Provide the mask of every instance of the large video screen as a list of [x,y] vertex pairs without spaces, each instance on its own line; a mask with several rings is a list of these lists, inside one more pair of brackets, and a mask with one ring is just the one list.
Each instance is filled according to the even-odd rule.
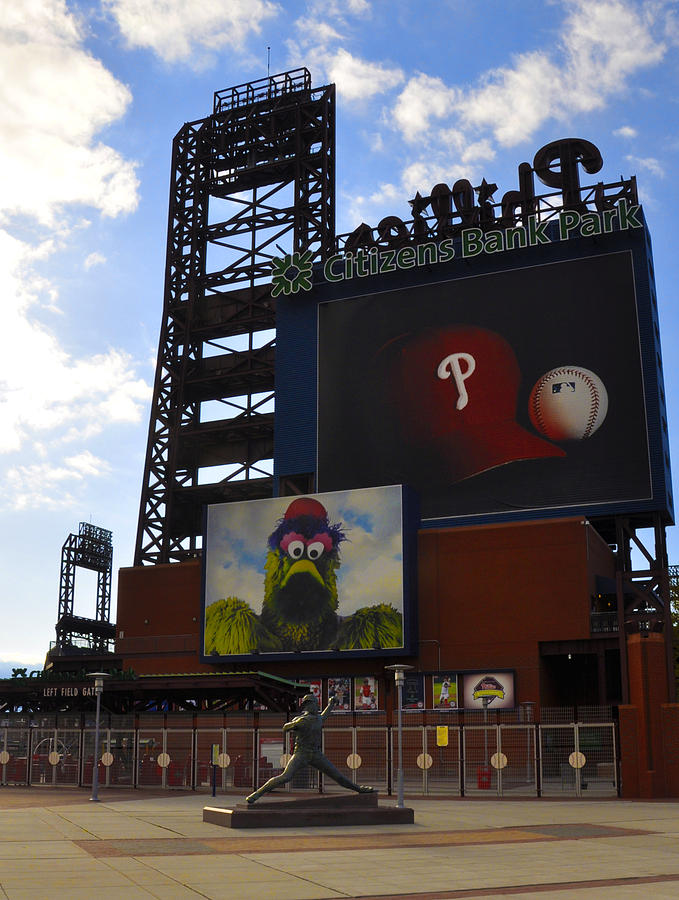
[[411,642],[410,575],[408,570],[417,523],[408,524],[409,506],[401,485],[376,488],[213,505],[207,507],[204,543],[204,586],[203,655],[210,660],[260,654],[285,658],[292,654],[357,655],[404,653]]
[[423,520],[573,507],[596,514],[596,506],[651,499],[649,450],[632,258],[630,252],[619,252],[321,303],[318,308],[318,485],[323,491],[392,483],[413,484],[420,496]]

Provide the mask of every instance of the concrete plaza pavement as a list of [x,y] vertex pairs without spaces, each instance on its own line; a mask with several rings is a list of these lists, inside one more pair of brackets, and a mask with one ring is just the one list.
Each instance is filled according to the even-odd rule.
[[[512,897],[516,900],[567,900],[626,900],[630,898],[679,898],[679,801],[585,800],[515,800],[406,797],[406,805],[415,808],[415,825],[236,830],[202,823],[203,805],[228,806],[243,799],[234,795],[178,794],[101,790],[99,803],[90,803],[88,790],[0,787],[0,899],[5,900],[195,900],[202,897],[212,900],[312,900],[316,898],[399,898],[405,900],[447,900],[451,898]],[[396,804],[393,798],[382,798],[381,803]]]

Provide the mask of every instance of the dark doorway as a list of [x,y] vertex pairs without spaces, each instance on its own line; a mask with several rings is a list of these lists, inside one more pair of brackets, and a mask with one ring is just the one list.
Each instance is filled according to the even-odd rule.
[[546,706],[577,706],[598,705],[600,701],[597,654],[565,653],[545,656],[541,660],[542,675],[541,680],[541,705]]

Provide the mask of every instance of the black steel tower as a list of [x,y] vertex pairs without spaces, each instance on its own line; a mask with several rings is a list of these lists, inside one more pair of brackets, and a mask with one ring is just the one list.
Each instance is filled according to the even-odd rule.
[[[135,565],[168,563],[194,556],[200,550],[201,510],[205,503],[263,498],[272,495],[275,304],[270,292],[272,258],[294,251],[311,251],[314,262],[331,255],[334,244],[335,86],[313,87],[307,69],[299,69],[215,93],[213,113],[209,117],[184,125],[175,138],[173,148],[163,315],[135,553]],[[218,477],[208,471],[219,466]]]
[[[78,535],[70,533],[63,546],[61,563],[58,620],[56,626],[56,655],[101,651],[106,652],[111,649],[111,642],[115,636],[115,625],[110,622],[111,585],[113,551],[111,531],[81,521]],[[97,592],[95,619],[74,615],[75,574],[77,566],[97,572]]]

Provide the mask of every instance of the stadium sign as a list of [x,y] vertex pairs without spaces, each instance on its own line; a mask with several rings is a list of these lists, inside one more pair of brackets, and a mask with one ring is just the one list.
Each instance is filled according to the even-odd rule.
[[[430,241],[398,248],[380,250],[376,247],[334,255],[327,260],[323,267],[323,276],[327,282],[332,283],[449,262],[457,256],[466,259],[486,254],[490,255],[565,241],[577,237],[585,238],[643,227],[639,205],[628,205],[626,198],[621,198],[617,206],[600,212],[569,209],[559,212],[555,226],[553,221],[539,221],[536,215],[528,216],[527,225],[516,225],[501,229],[486,230],[476,227],[461,229],[459,241],[447,238],[439,242]],[[294,253],[273,260],[272,296],[296,294],[300,291],[309,291],[313,286],[312,253]]]
[[69,685],[52,685],[54,686],[44,687],[42,693],[42,697],[76,697],[80,696],[87,697],[94,697],[96,694],[94,685],[75,686]]

